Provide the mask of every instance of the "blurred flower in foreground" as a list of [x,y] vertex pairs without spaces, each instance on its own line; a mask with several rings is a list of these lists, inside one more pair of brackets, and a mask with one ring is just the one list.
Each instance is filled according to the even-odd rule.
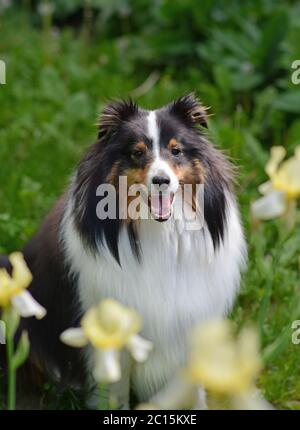
[[191,382],[203,385],[209,390],[217,394],[239,394],[246,391],[253,386],[253,382],[261,367],[261,362],[258,353],[258,343],[256,333],[250,329],[244,329],[235,341],[232,335],[231,328],[229,321],[213,321],[201,326],[197,327],[194,331],[192,339],[192,349],[190,359],[186,371],[186,376]]
[[6,342],[8,383],[7,384],[7,408],[14,411],[16,404],[16,371],[25,361],[29,354],[29,340],[27,332],[23,331],[16,344],[15,334],[19,325],[20,317],[30,317],[34,316],[39,319],[43,318],[47,311],[36,301],[26,289],[30,284],[32,280],[32,276],[21,253],[16,252],[9,255],[9,260],[12,266],[12,271],[11,275],[3,268],[0,269],[0,308],[2,308],[1,317],[6,326]]
[[65,331],[61,335],[61,340],[68,345],[76,347],[83,347],[90,343],[96,351],[95,360],[94,376],[97,382],[115,382],[119,380],[121,376],[120,359],[120,351],[125,347],[129,350],[135,360],[139,362],[144,362],[147,358],[149,353],[152,348],[152,344],[137,334],[140,330],[142,325],[141,319],[135,311],[119,303],[113,299],[105,299],[96,307],[92,308],[86,313],[81,322],[81,328],[71,328]]
[[[199,391],[197,396],[196,387],[204,387],[214,397],[219,401],[222,396],[234,409],[271,409],[271,405],[263,398],[255,387],[255,380],[262,366],[258,350],[258,342],[256,333],[251,328],[243,329],[235,340],[230,322],[221,320],[206,322],[193,330],[190,356],[186,367],[169,383],[169,387],[154,397],[150,402],[160,406],[166,406],[170,409],[186,406],[183,402],[182,392],[184,392],[184,400],[189,396],[189,402],[199,400]],[[192,407],[198,408],[197,402]]]
[[265,167],[265,170],[268,175],[270,180],[260,185],[259,190],[263,196],[251,204],[251,212],[254,219],[261,220],[269,220],[283,215],[294,208],[296,199],[300,197],[300,146],[296,147],[294,156],[284,161],[286,150],[281,146],[275,146],[271,148],[271,156]]
[[8,308],[11,305],[18,315],[22,317],[29,317],[34,316],[39,319],[43,318],[47,311],[36,301],[26,289],[30,284],[32,280],[32,276],[21,253],[15,252],[9,256],[10,263],[12,264],[12,275],[10,276],[4,268],[0,269],[0,306],[4,309]]

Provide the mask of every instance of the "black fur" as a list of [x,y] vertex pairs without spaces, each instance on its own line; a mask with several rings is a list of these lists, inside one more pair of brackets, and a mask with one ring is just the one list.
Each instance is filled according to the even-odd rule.
[[[98,220],[95,209],[101,198],[96,196],[96,190],[100,184],[106,183],[108,175],[112,166],[119,160],[123,160],[123,168],[129,167],[127,160],[127,144],[133,140],[135,134],[140,134],[142,138],[146,139],[141,128],[140,123],[145,119],[145,112],[141,110],[139,111],[136,104],[131,101],[121,101],[115,102],[105,108],[99,124],[100,128],[99,134],[100,138],[96,144],[90,149],[80,164],[78,170],[75,183],[75,208],[77,226],[80,233],[87,246],[95,252],[97,248],[97,244],[106,243],[109,249],[119,264],[118,242],[120,229],[122,225],[118,218],[119,214],[117,204],[117,219],[112,219]],[[129,234],[137,256],[138,253],[134,234],[130,227]],[[123,171],[119,171],[120,176]],[[80,205],[83,200],[84,204]]]
[[45,369],[53,378],[57,378],[57,371],[59,371],[60,381],[67,384],[84,380],[84,371],[79,351],[63,344],[59,338],[60,334],[68,328],[78,326],[81,316],[75,279],[68,276],[68,270],[62,250],[59,245],[59,226],[65,203],[64,197],[58,203],[54,209],[46,219],[38,233],[26,246],[23,251],[26,262],[33,275],[33,280],[29,288],[30,292],[37,301],[47,309],[47,315],[41,320],[30,318],[22,319],[20,330],[27,330],[29,334],[32,358],[39,368]]

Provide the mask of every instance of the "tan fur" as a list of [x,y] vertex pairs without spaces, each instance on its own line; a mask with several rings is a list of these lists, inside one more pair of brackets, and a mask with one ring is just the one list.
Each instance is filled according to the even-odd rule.
[[133,148],[133,150],[139,151],[143,151],[141,152],[146,153],[147,149],[147,148],[146,144],[142,141],[138,142]]
[[118,181],[119,177],[118,172],[120,164],[120,161],[118,161],[114,163],[109,173],[106,178],[106,183],[108,183],[114,185],[116,188],[118,185]]
[[179,148],[181,147],[177,140],[174,138],[170,139],[170,140],[168,144],[168,149],[171,150],[174,148]]

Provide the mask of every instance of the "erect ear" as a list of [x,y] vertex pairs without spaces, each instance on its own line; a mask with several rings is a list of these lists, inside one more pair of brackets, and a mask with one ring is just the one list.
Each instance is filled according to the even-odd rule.
[[137,104],[130,99],[126,100],[119,100],[113,101],[107,104],[104,108],[102,112],[98,121],[97,125],[99,129],[98,138],[101,139],[109,134],[109,133],[114,131],[122,122],[127,120],[138,112],[138,108]]
[[207,128],[207,116],[206,112],[207,108],[204,107],[195,96],[192,92],[191,94],[185,95],[181,97],[172,103],[170,105],[170,113],[177,116],[177,117],[185,122],[190,125],[194,124],[198,124]]

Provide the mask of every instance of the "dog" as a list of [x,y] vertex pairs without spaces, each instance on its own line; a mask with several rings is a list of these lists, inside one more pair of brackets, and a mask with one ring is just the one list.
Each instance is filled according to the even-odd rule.
[[[47,309],[47,316],[39,322],[32,318],[22,320],[21,327],[29,332],[31,347],[31,359],[47,372],[62,380],[78,384],[91,384],[90,378],[93,355],[91,350],[77,350],[64,345],[58,338],[65,329],[78,326],[82,315],[92,306],[109,296],[138,311],[143,319],[142,335],[153,343],[154,349],[145,363],[132,365],[125,360],[121,382],[115,385],[119,406],[129,409],[131,392],[139,403],[147,401],[164,388],[176,370],[186,362],[189,334],[193,326],[212,318],[223,317],[230,311],[239,288],[241,274],[246,258],[246,247],[237,204],[233,189],[234,169],[224,154],[210,143],[207,137],[207,111],[193,94],[188,94],[157,110],[146,111],[130,100],[113,101],[107,104],[100,116],[98,138],[80,162],[67,189],[46,218],[39,231],[23,249],[24,257],[33,275],[33,280],[29,290],[36,300]],[[135,184],[142,184],[147,192],[152,187],[163,187],[168,193],[144,199],[151,215],[145,219],[120,218],[120,210],[113,219],[97,216],[97,206],[105,196],[99,196],[98,186],[108,184],[115,187],[117,196],[129,203],[132,199],[120,192],[119,177],[126,178],[128,188]],[[193,187],[190,201],[183,199],[183,207],[195,208],[200,197],[195,191],[195,186],[201,184],[203,208],[197,209],[198,219],[202,218],[201,228],[189,229],[186,219],[176,218],[174,214],[179,192],[187,183]]]

